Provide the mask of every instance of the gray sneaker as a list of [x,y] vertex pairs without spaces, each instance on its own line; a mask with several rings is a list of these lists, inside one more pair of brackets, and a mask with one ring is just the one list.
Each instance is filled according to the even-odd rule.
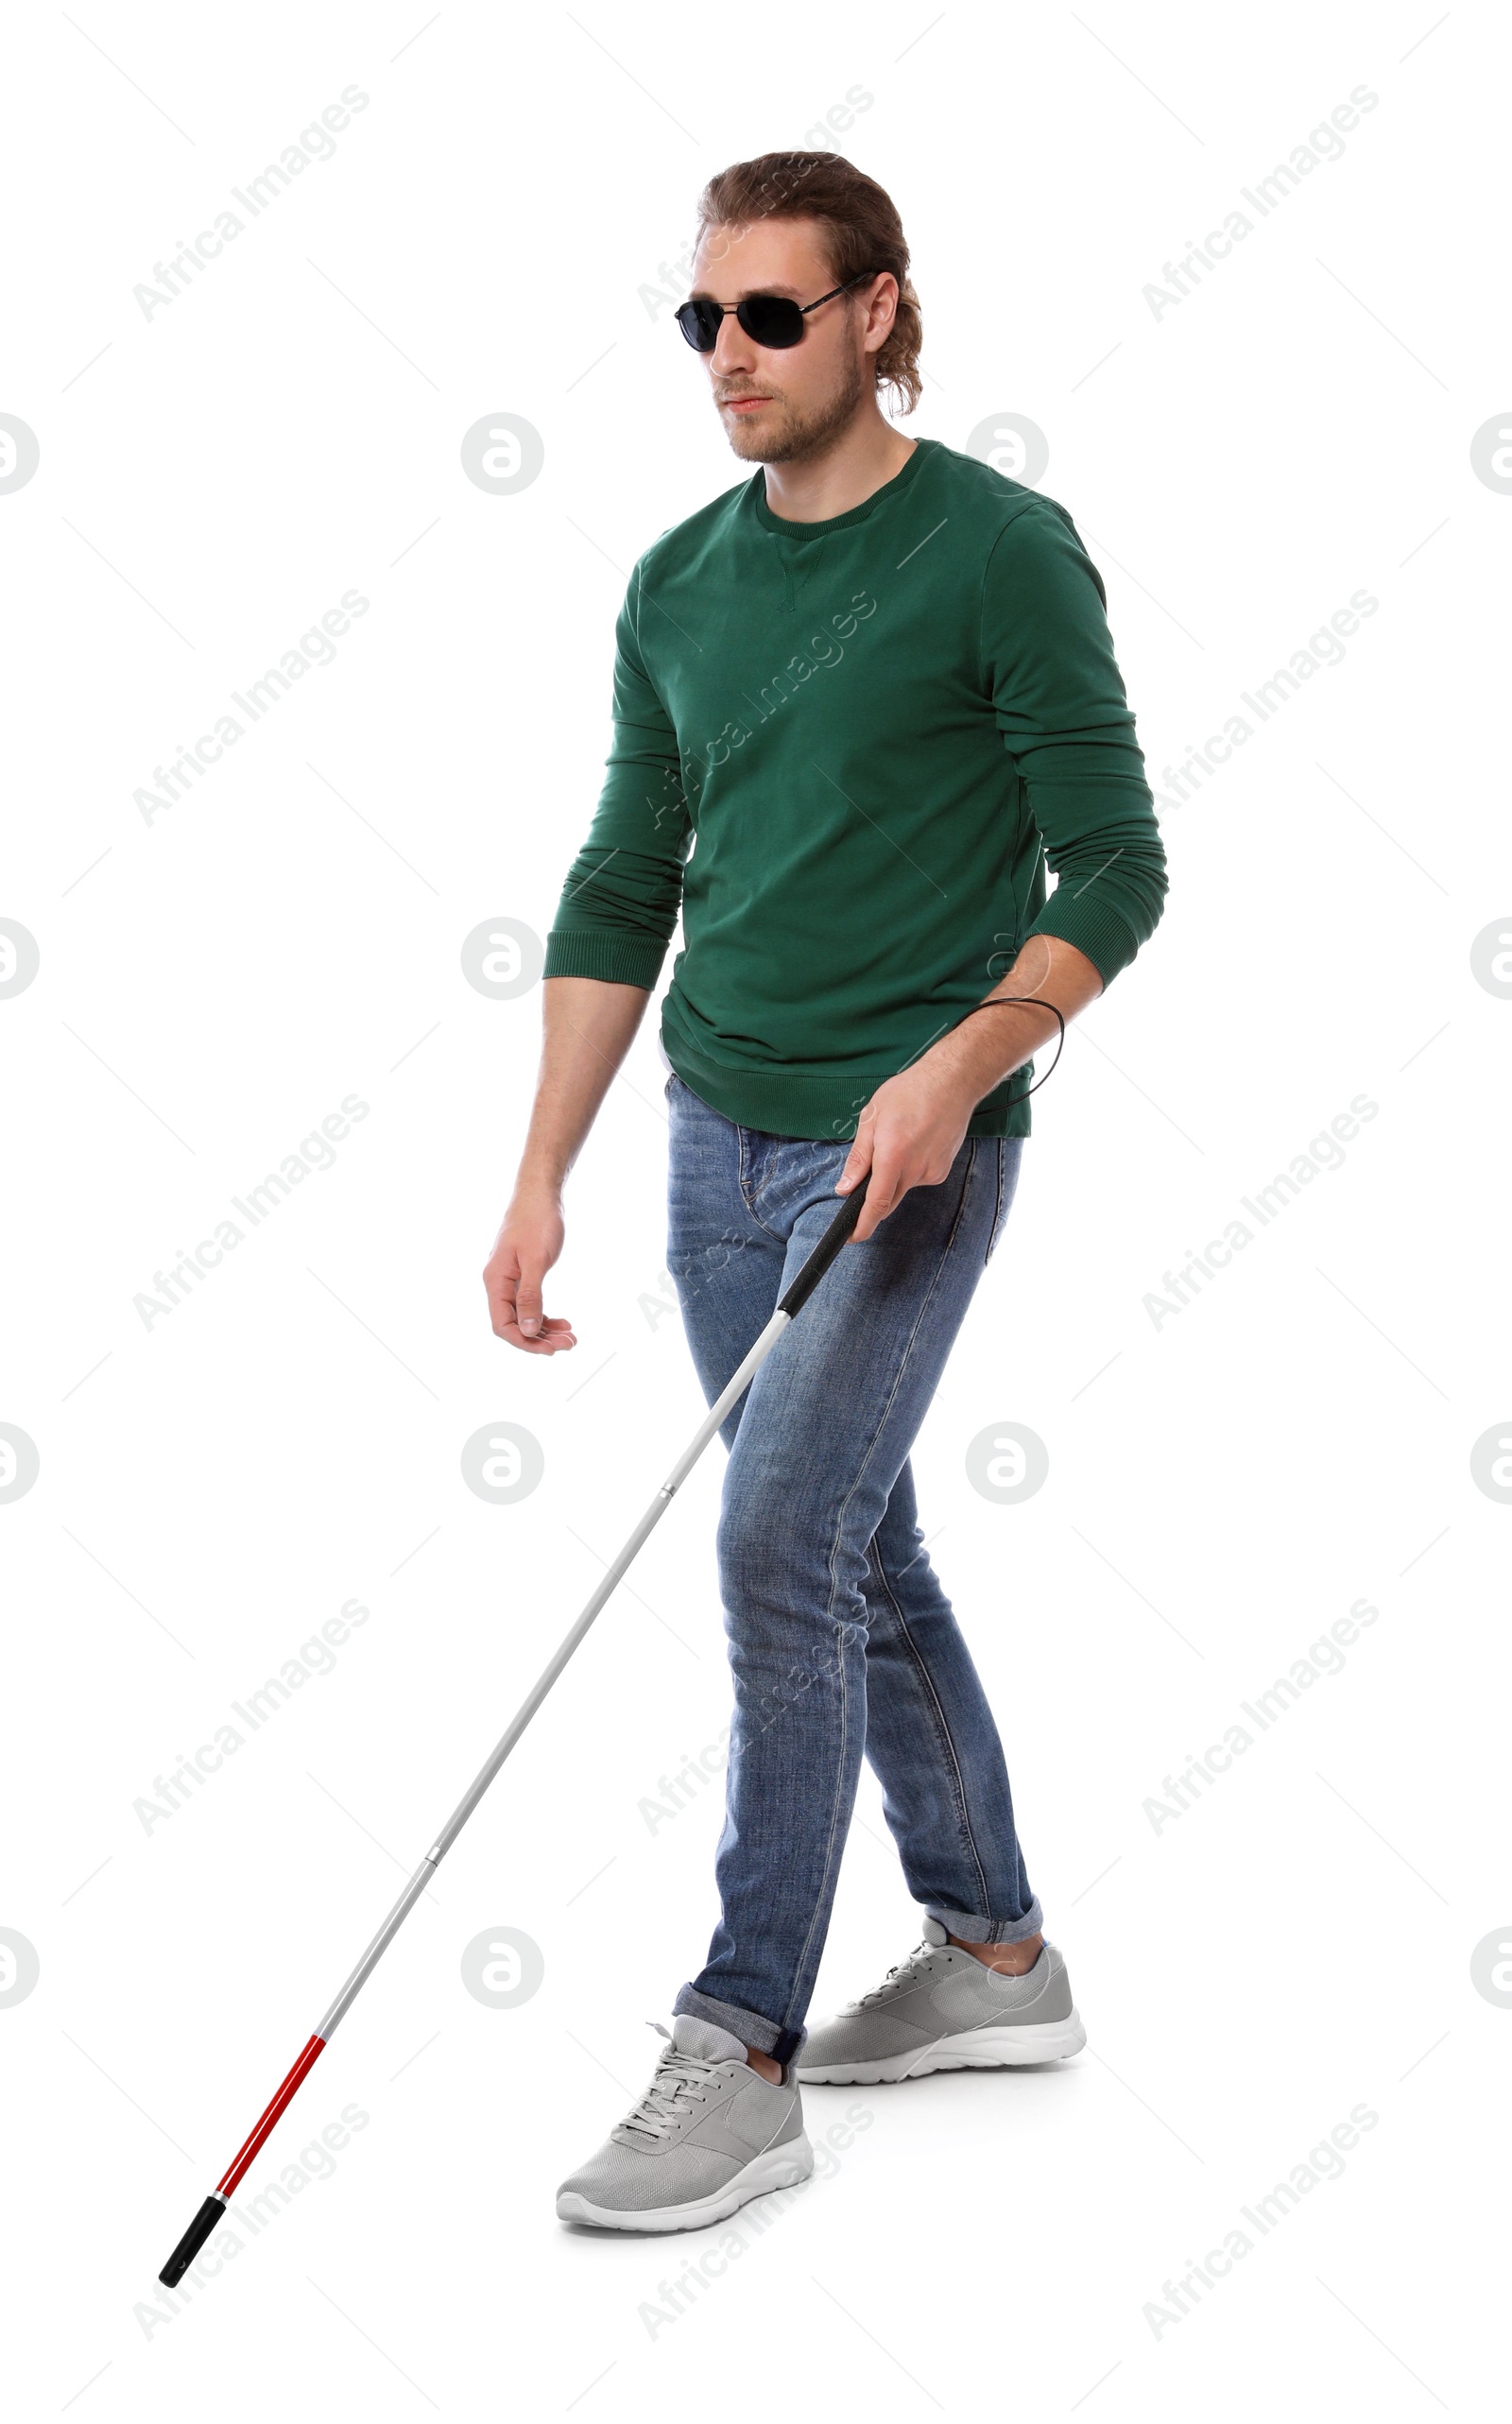
[[768,2083],[747,2065],[740,2040],[715,2024],[680,2014],[647,2091],[598,2152],[561,2183],[556,2211],[562,2220],[638,2232],[664,2232],[702,2227],[724,2219],[760,2193],[797,2184],[813,2174],[815,2158],[804,2129],[795,2065],[788,2063],[780,2085]]
[[924,1942],[877,1987],[811,2032],[800,2053],[796,2075],[804,2084],[884,2084],[943,2070],[1026,2065],[1059,2059],[1081,2051],[1086,2033],[1073,2001],[1065,1963],[1058,1950],[1046,1942],[1032,1968],[1018,1978],[990,1970],[973,1955],[949,1944],[947,1932],[936,1919],[924,1919]]

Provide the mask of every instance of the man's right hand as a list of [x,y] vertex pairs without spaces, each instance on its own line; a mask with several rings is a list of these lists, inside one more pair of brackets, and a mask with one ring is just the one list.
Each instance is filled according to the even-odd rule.
[[541,1293],[544,1277],[558,1258],[565,1239],[560,1192],[600,1105],[629,1047],[649,998],[649,989],[593,978],[548,977],[542,983],[542,1057],[529,1128],[512,1196],[483,1276],[494,1334],[525,1352],[550,1355],[577,1344],[570,1320],[543,1317]]
[[502,1339],[525,1352],[549,1355],[574,1347],[577,1342],[569,1319],[542,1315],[543,1279],[561,1253],[565,1232],[559,1195],[543,1190],[516,1195],[507,1210],[483,1275],[493,1331]]

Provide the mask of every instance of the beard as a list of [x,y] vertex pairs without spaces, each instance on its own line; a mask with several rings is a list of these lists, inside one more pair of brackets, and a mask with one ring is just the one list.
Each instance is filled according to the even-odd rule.
[[853,420],[868,390],[862,364],[852,357],[847,364],[843,377],[823,402],[806,412],[779,397],[765,429],[747,424],[738,415],[726,425],[731,449],[741,459],[770,464],[791,463],[815,458],[828,450]]

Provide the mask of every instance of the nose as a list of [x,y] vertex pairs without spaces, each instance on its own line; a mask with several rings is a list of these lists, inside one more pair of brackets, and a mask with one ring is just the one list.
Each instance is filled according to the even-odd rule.
[[707,357],[712,374],[725,380],[751,373],[755,369],[760,351],[742,328],[734,313],[730,312],[721,321],[719,335],[713,352]]

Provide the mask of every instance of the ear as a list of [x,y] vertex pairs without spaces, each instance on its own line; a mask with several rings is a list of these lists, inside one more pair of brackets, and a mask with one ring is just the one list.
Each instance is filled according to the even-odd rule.
[[879,352],[891,332],[895,321],[899,296],[898,281],[892,272],[884,272],[877,278],[868,297],[868,318],[864,338],[864,350],[868,352]]

